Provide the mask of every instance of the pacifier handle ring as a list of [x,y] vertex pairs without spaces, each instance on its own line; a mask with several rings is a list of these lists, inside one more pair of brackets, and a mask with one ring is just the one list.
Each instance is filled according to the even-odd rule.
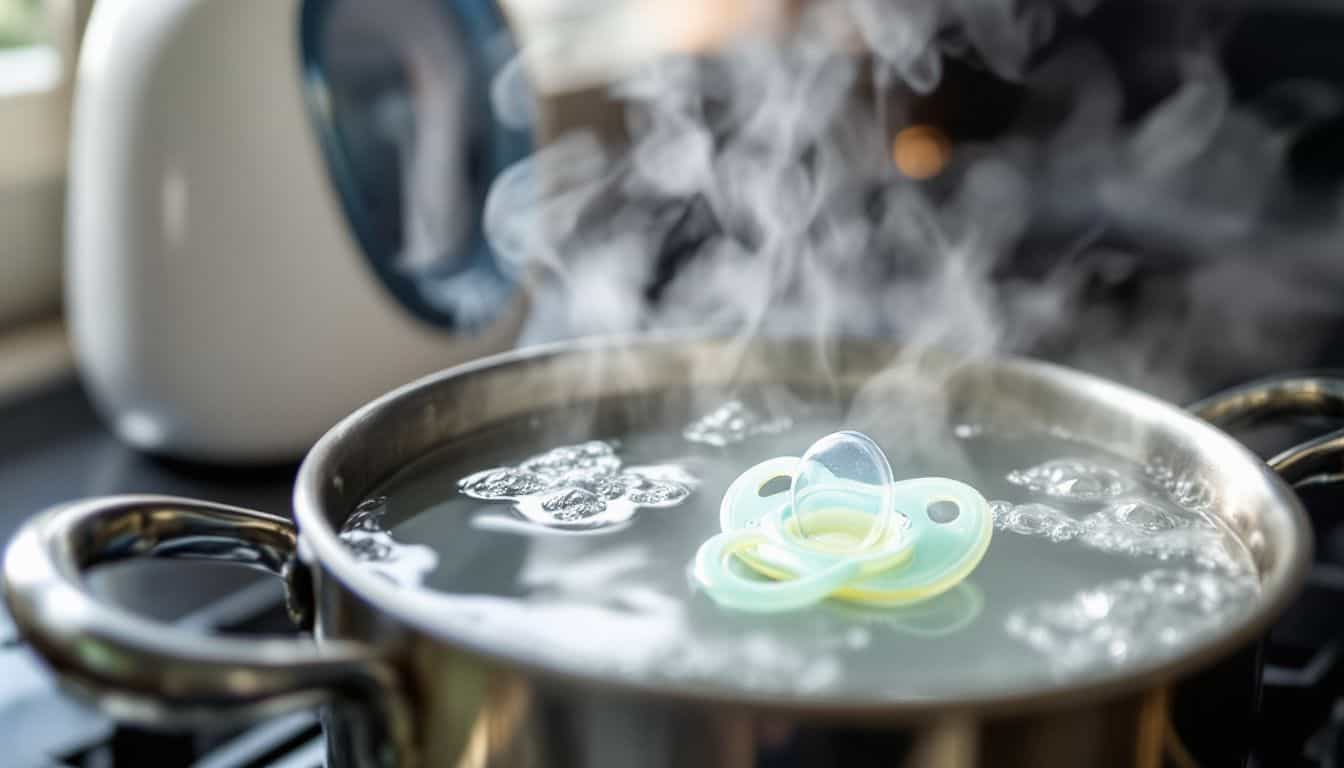
[[[901,481],[896,484],[898,509],[909,509],[910,530],[915,558],[904,568],[893,573],[884,585],[895,602],[913,602],[941,594],[962,582],[979,564],[988,550],[993,534],[992,513],[986,500],[976,489],[962,482],[945,478],[929,477]],[[958,505],[959,515],[950,522],[938,522],[929,517],[929,506],[940,501],[950,501]]]
[[784,581],[763,581],[744,578],[728,566],[737,551],[768,542],[764,532],[753,530],[739,530],[719,534],[706,541],[696,553],[695,574],[715,601],[726,607],[749,612],[774,612],[800,609],[821,601],[859,575],[862,564],[857,560],[844,560],[815,573]]
[[[897,605],[921,602],[956,587],[977,567],[987,551],[993,532],[992,514],[987,501],[975,488],[959,481],[938,477],[913,478],[888,484],[886,500],[907,522],[906,530],[889,534],[881,546],[860,551],[833,549],[790,534],[785,510],[791,509],[802,457],[783,456],[760,462],[739,475],[725,492],[720,509],[721,534],[705,542],[696,554],[695,575],[718,604],[745,611],[764,612],[795,610],[831,597],[867,603]],[[848,517],[829,514],[850,509],[843,499],[852,483],[837,477],[816,492],[836,495],[837,510],[826,509],[833,532],[851,534]],[[783,492],[761,495],[764,488],[778,478],[788,479],[790,485]],[[939,515],[938,502],[952,502],[955,514]],[[753,578],[733,565],[747,568],[768,580]],[[866,505],[855,501],[856,514]]]
[[745,493],[749,493],[763,499],[759,494],[760,490],[773,480],[780,477],[788,477],[791,486],[780,495],[791,492],[793,479],[800,461],[799,457],[789,456],[780,456],[760,462],[739,475],[728,488],[722,498],[720,509],[720,525],[722,531],[730,531],[736,528],[733,522],[733,510]]

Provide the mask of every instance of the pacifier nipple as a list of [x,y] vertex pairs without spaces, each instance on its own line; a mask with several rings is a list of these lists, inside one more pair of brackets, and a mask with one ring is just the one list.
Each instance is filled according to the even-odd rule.
[[[693,573],[711,597],[722,605],[747,611],[777,611],[801,608],[829,597],[870,604],[899,605],[924,601],[957,586],[977,566],[987,550],[993,529],[989,503],[972,487],[953,479],[932,477],[895,481],[888,459],[876,443],[860,432],[844,431],[822,437],[800,457],[780,457],[761,462],[740,475],[725,492],[720,513],[721,533],[704,542],[697,554]],[[786,481],[788,493],[779,492]]]
[[877,444],[864,434],[853,431],[840,431],[819,439],[806,451],[798,462],[790,487],[790,504],[782,515],[785,533],[802,544],[829,552],[863,552],[877,545],[890,530],[896,527],[897,514],[892,489],[894,478],[888,459]]

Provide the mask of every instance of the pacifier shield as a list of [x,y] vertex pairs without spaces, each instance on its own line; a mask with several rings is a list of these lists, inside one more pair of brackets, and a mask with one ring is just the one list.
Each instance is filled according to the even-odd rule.
[[[922,601],[956,587],[978,565],[987,550],[993,529],[989,503],[974,488],[955,480],[934,477],[895,481],[885,456],[875,442],[858,432],[839,432],[819,440],[801,457],[780,457],[761,462],[738,477],[725,493],[719,514],[722,532],[703,544],[695,562],[695,576],[717,602],[742,610],[771,611],[801,607],[828,597],[881,605],[900,605]],[[729,566],[734,560],[764,578],[745,578]],[[782,477],[789,479],[788,492],[782,492]]]

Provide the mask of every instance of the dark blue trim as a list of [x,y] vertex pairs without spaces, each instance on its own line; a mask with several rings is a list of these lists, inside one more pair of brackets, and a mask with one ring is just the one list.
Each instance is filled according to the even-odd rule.
[[469,275],[480,283],[496,283],[504,288],[497,304],[501,310],[521,287],[503,267],[485,237],[482,216],[489,183],[502,171],[531,152],[531,136],[504,125],[492,111],[489,88],[496,74],[505,66],[513,52],[506,23],[493,0],[423,0],[438,3],[460,31],[473,74],[468,103],[472,109],[481,110],[486,139],[478,149],[484,154],[476,159],[487,171],[488,180],[473,191],[475,212],[465,258],[457,260],[455,269],[445,274],[412,274],[396,267],[397,245],[379,236],[368,211],[367,189],[362,188],[339,117],[333,113],[333,102],[325,68],[324,23],[337,0],[304,0],[300,9],[299,36],[305,99],[331,179],[339,194],[346,217],[370,268],[394,298],[415,317],[438,328],[461,329],[488,323],[491,318],[455,316],[445,300],[435,298],[436,291],[459,290],[450,287],[447,282]]

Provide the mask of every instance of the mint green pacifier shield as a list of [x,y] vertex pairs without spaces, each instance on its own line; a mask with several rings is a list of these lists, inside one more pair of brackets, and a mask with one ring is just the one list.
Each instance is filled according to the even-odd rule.
[[899,567],[889,569],[847,584],[843,596],[860,602],[886,604],[906,604],[921,601],[942,593],[962,582],[978,565],[987,551],[993,533],[992,514],[986,499],[971,486],[948,478],[929,477],[900,481],[893,486],[895,505],[909,520],[910,558]]
[[758,527],[763,519],[789,503],[792,480],[799,462],[799,457],[787,456],[763,461],[739,475],[724,493],[720,509],[720,519],[721,529],[726,532]]
[[988,502],[971,486],[946,478],[921,478],[880,484],[869,481],[891,473],[881,449],[860,433],[837,433],[819,441],[803,458],[780,457],[762,462],[740,475],[725,493],[720,512],[721,533],[705,543],[696,557],[695,574],[710,595],[721,604],[744,610],[773,611],[796,609],[829,597],[876,605],[900,605],[920,602],[957,586],[978,564],[986,553],[993,528]]

